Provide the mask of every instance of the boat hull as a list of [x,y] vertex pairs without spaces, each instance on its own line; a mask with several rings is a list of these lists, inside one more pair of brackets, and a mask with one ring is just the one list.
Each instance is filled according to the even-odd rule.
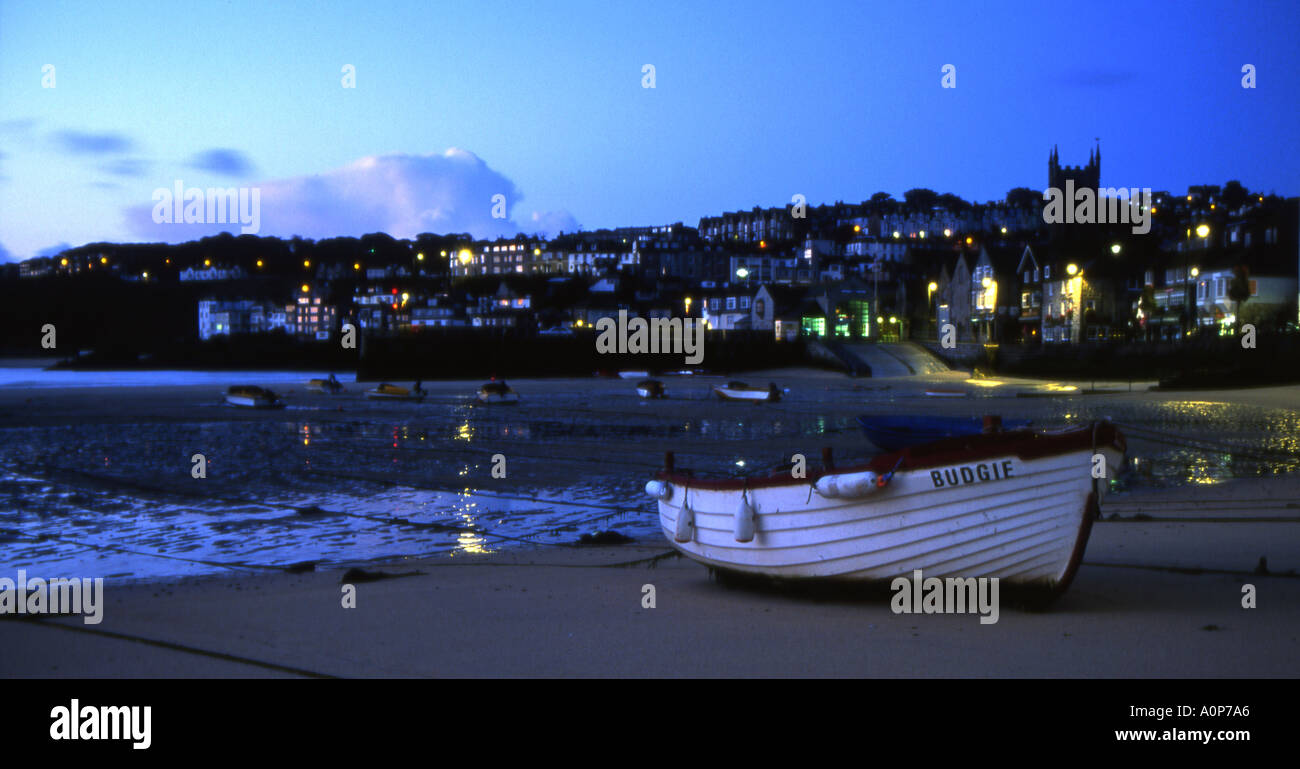
[[332,384],[327,380],[310,380],[305,387],[306,391],[316,393],[334,394],[345,391],[341,385]]
[[282,401],[268,399],[263,397],[233,394],[228,394],[224,397],[229,405],[245,408],[264,409],[275,409],[282,408],[286,405]]
[[517,404],[519,399],[518,394],[513,392],[501,393],[489,393],[479,392],[477,395],[479,402],[487,404]]
[[720,399],[726,401],[759,402],[765,402],[773,400],[772,393],[768,390],[733,389],[724,387],[713,387],[713,393]]
[[[1081,560],[1095,509],[1107,484],[1092,480],[1094,450],[1085,438],[1073,449],[1044,456],[1021,456],[1014,452],[984,454],[978,458],[897,471],[887,485],[857,498],[827,498],[815,489],[817,475],[798,483],[761,485],[745,489],[704,487],[694,478],[660,474],[672,492],[659,500],[660,524],[669,542],[687,556],[715,568],[772,577],[887,581],[922,569],[926,576],[963,578],[996,577],[1012,585],[1040,586],[1063,591]],[[753,512],[752,540],[741,543],[736,536],[742,491]],[[1122,436],[1117,445],[1098,446],[1111,473],[1123,463]],[[678,527],[686,503],[689,526]]]
[[421,394],[399,393],[390,393],[373,390],[369,390],[364,392],[365,398],[379,400],[410,401],[418,402],[423,400],[425,395]]

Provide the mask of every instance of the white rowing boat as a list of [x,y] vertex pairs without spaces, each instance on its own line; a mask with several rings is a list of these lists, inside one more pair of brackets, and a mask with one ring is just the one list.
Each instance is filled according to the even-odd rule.
[[753,388],[742,382],[733,381],[724,385],[712,387],[712,392],[722,400],[731,401],[762,402],[772,402],[779,401],[781,397],[781,390],[774,384],[770,384],[768,388]]
[[1056,594],[1067,588],[1080,562],[1105,483],[1094,480],[1094,454],[1103,456],[1108,477],[1121,468],[1125,450],[1125,439],[1113,425],[1105,422],[1060,432],[1017,431],[950,438],[883,455],[861,465],[808,471],[806,479],[794,479],[789,469],[766,477],[708,480],[671,469],[661,471],[645,490],[658,501],[661,527],[669,541],[685,555],[717,569],[784,578],[826,578],[883,581],[921,570],[928,576],[963,578],[997,577],[1009,583],[1048,587]]
[[268,389],[256,386],[231,386],[225,395],[226,402],[231,405],[244,408],[271,409],[283,408],[285,404],[276,394]]

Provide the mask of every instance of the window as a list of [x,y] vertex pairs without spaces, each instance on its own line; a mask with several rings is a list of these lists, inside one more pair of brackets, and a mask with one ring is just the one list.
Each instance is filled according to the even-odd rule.
[[726,310],[736,310],[736,297],[726,297]]
[[1050,280],[1050,266],[1045,266],[1043,269],[1043,280]]
[[750,297],[739,297],[739,305],[740,309],[749,309],[750,305]]

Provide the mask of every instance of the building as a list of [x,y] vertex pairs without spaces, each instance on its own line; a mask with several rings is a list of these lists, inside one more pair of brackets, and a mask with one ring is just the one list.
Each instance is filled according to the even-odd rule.
[[326,304],[320,294],[310,291],[304,291],[296,297],[294,303],[285,306],[286,322],[289,331],[298,337],[304,339],[328,340],[334,332],[338,330],[337,311],[334,306]]
[[197,302],[199,339],[204,340],[221,335],[266,333],[277,330],[290,331],[288,315],[284,309],[272,303],[249,300],[222,301],[214,299],[204,299]]

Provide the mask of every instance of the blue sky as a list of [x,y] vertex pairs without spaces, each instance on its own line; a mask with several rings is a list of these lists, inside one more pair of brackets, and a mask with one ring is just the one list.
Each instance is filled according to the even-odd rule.
[[[782,205],[798,192],[814,205],[923,186],[977,200],[1000,198],[1012,187],[1045,185],[1047,152],[1057,143],[1064,163],[1084,163],[1096,136],[1102,140],[1104,185],[1170,189],[1237,178],[1252,190],[1300,194],[1300,154],[1295,106],[1300,77],[1300,3],[1164,3],[772,2],[602,2],[545,3],[7,2],[0,4],[0,245],[12,259],[95,240],[180,240],[188,233],[151,226],[152,193],[182,179],[185,186],[263,187],[263,234],[348,235],[384,228],[401,237],[425,228],[477,234],[666,223],[757,205]],[[491,194],[507,195],[509,220],[491,219]],[[1243,63],[1257,67],[1257,89],[1241,88]],[[956,65],[957,88],[940,88],[943,65]],[[655,89],[642,88],[644,63],[655,66]],[[340,85],[346,64],[355,66],[356,88]],[[54,64],[55,88],[41,87],[45,64]]]

